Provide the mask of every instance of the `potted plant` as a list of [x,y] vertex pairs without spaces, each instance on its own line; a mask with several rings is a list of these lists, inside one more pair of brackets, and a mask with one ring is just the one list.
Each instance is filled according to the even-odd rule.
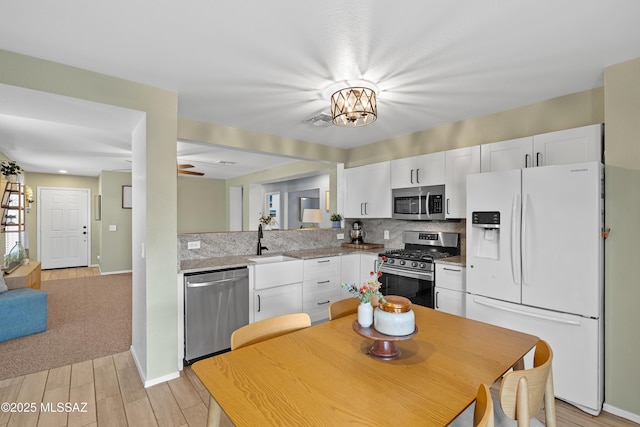
[[17,175],[23,172],[22,168],[14,161],[2,161],[0,168],[2,175],[6,177],[9,182],[17,182]]
[[335,228],[341,228],[341,223],[342,217],[341,215],[337,213],[333,213],[330,217],[330,221],[332,221],[332,227]]

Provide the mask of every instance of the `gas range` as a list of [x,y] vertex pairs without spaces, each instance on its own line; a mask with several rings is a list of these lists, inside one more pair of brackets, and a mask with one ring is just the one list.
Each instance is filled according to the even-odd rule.
[[390,250],[379,254],[379,262],[384,256],[386,259],[382,271],[392,269],[399,269],[418,272],[422,271],[426,272],[430,272],[434,270],[434,260],[454,256],[460,254],[459,241],[459,234],[447,232],[431,232],[405,231],[403,235],[403,240],[405,247],[401,249]]
[[381,253],[378,257],[378,262],[383,262],[379,270],[383,273],[380,277],[382,295],[399,295],[410,299],[412,303],[431,308],[435,307],[435,275],[434,260],[460,254],[459,241],[459,234],[448,232],[429,232],[405,231],[403,235],[404,248]]

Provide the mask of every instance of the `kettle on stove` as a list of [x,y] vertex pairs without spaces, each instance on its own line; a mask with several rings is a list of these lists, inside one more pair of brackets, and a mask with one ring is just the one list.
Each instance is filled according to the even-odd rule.
[[352,230],[350,230],[350,232],[351,242],[360,244],[364,243],[364,238],[366,234],[362,228],[362,224],[360,221],[356,220],[352,225]]

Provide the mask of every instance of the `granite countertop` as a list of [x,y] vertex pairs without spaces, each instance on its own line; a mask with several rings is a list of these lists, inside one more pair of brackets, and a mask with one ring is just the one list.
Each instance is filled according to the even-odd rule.
[[226,256],[180,261],[180,273],[190,273],[230,268],[245,267],[256,263],[250,260],[253,258],[283,255],[303,260],[308,259],[336,256],[352,253],[369,253],[376,254],[383,250],[379,248],[373,249],[362,249],[342,247],[329,247],[324,248],[290,251],[275,253],[266,253],[260,256],[256,255],[246,255]]
[[437,259],[436,258],[435,263],[440,264],[444,264],[455,265],[463,267],[466,267],[466,258],[460,255],[456,256],[455,256],[444,258]]

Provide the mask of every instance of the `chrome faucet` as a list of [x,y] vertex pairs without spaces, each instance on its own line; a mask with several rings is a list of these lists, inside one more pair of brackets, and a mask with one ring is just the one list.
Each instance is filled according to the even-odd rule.
[[265,246],[262,246],[261,241],[262,238],[264,237],[263,234],[262,224],[259,224],[258,231],[258,236],[257,251],[257,255],[262,255],[262,251],[264,250],[268,250],[269,249]]

